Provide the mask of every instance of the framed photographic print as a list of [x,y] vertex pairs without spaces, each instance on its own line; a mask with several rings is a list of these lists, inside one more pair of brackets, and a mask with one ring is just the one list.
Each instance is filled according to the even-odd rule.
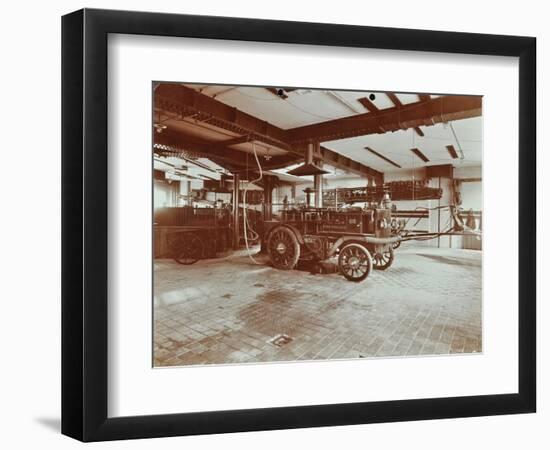
[[535,412],[536,184],[535,38],[523,37],[86,9],[62,17],[63,168],[62,433],[84,441],[92,441]]

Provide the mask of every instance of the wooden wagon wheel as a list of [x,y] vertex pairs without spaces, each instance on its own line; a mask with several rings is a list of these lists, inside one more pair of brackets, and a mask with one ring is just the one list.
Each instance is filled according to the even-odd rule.
[[394,252],[392,247],[389,247],[381,252],[375,252],[372,257],[375,270],[385,270],[391,266],[393,262],[394,258]]
[[175,254],[174,260],[179,263],[185,265],[190,265],[195,263],[202,258],[204,250],[204,244],[201,238],[197,234],[193,233],[184,233],[181,239],[181,243],[177,250]]
[[296,235],[291,229],[282,226],[278,226],[270,233],[267,244],[269,256],[274,267],[283,270],[292,270],[296,265],[300,256],[300,247]]
[[359,282],[364,280],[370,273],[373,266],[373,262],[370,254],[366,247],[358,243],[350,243],[343,246],[339,251],[338,264],[340,272],[350,281]]

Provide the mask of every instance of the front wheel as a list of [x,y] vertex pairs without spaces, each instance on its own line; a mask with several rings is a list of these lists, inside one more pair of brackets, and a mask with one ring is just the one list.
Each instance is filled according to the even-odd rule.
[[370,273],[373,266],[373,262],[370,254],[366,247],[358,243],[349,243],[340,249],[338,260],[339,269],[346,279],[356,282],[363,281]]
[[392,264],[394,259],[394,252],[392,247],[388,247],[388,248],[382,251],[383,252],[378,252],[374,253],[373,258],[374,270],[385,270],[389,268]]
[[282,270],[292,270],[296,265],[300,256],[300,245],[294,232],[287,227],[279,226],[270,233],[267,244],[269,255],[272,263],[275,268]]

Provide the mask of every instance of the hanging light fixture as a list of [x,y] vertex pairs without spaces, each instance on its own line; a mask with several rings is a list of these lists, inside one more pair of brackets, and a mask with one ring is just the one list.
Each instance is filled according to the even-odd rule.
[[325,174],[331,173],[314,164],[313,159],[313,143],[308,143],[306,151],[305,163],[291,170],[287,171],[287,174],[298,176],[305,176]]

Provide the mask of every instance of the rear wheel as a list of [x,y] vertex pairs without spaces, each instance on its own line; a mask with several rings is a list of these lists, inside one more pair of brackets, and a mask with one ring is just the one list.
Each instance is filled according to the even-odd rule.
[[185,233],[182,237],[180,241],[181,243],[177,250],[175,255],[174,260],[180,264],[186,265],[190,265],[195,263],[202,258],[204,250],[204,245],[201,238],[197,235],[193,233]]
[[349,243],[340,249],[338,260],[339,271],[350,281],[359,282],[364,280],[370,273],[373,266],[373,262],[370,254],[366,247],[357,243]]
[[281,270],[292,270],[296,265],[300,256],[300,245],[294,232],[290,228],[279,226],[270,233],[267,244],[269,256],[274,267]]
[[378,252],[374,253],[372,258],[375,270],[385,270],[391,266],[393,262],[394,258],[394,252],[392,247],[388,247],[388,248],[382,251],[383,252]]

